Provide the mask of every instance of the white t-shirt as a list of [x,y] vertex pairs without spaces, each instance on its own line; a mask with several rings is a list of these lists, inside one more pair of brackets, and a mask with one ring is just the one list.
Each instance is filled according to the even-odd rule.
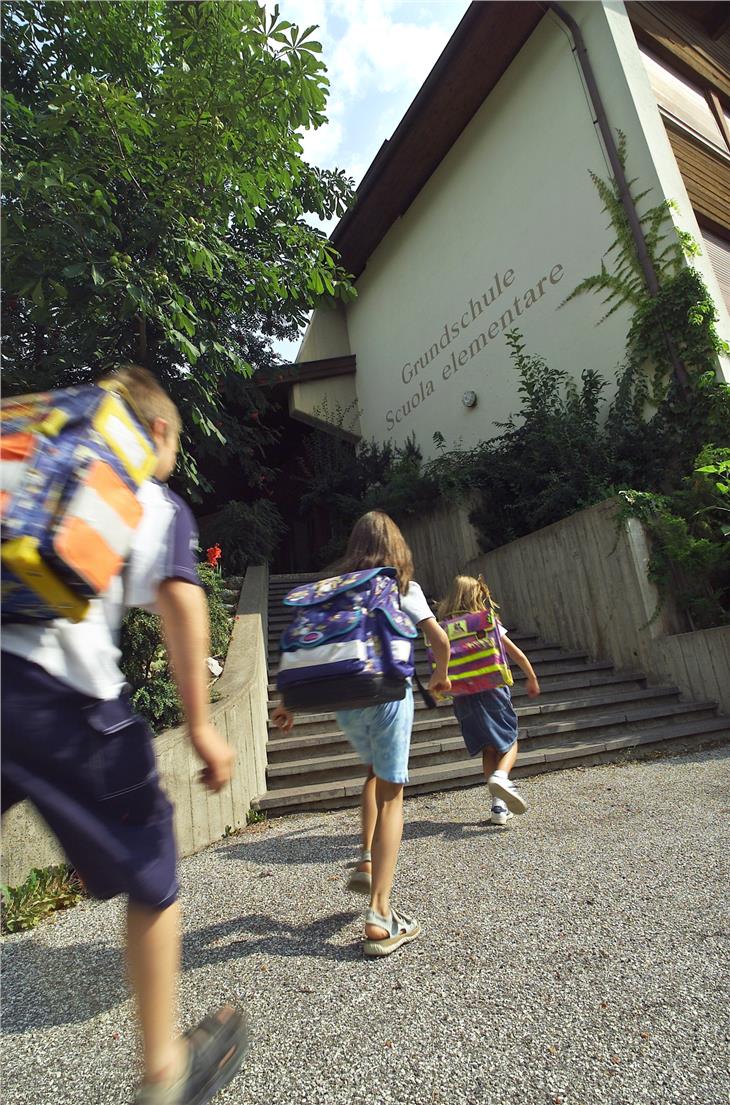
[[159,584],[167,579],[178,578],[200,585],[196,567],[197,528],[189,508],[164,485],[150,479],[139,488],[138,497],[143,509],[142,519],[134,535],[133,544],[124,572],[114,580],[105,596],[92,600],[87,616],[82,622],[72,623],[66,619],[28,624],[5,624],[2,631],[2,649],[36,664],[61,682],[93,698],[106,700],[117,699],[126,681],[119,667],[119,632],[125,609],[136,605],[154,611]]
[[411,581],[405,594],[401,596],[401,608],[411,619],[417,627],[424,620],[435,617],[429,606],[422,589],[417,582]]

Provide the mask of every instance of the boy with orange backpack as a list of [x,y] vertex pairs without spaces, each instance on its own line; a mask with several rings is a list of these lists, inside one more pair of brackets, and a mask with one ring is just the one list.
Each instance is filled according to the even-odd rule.
[[[9,522],[1,550],[10,598],[3,608],[2,667],[2,811],[28,798],[45,819],[92,894],[103,899],[126,893],[128,966],[142,1030],[144,1077],[136,1105],[204,1105],[237,1073],[249,1045],[242,1014],[226,1006],[176,1041],[176,989],[180,968],[180,920],[172,807],[160,786],[150,729],[132,710],[119,661],[117,638],[125,606],[140,605],[160,613],[192,744],[204,766],[200,776],[211,791],[219,791],[231,779],[234,755],[210,722],[206,667],[209,612],[196,570],[197,532],[190,510],[164,486],[176,463],[181,423],[176,406],[147,369],[127,365],[103,382],[115,395],[109,404],[102,385],[7,402],[3,420],[12,430],[3,441],[4,516]],[[29,420],[23,434],[23,409],[44,412],[40,421]]]

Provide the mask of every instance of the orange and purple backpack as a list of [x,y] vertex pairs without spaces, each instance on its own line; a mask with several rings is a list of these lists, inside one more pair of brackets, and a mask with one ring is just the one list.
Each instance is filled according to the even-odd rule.
[[148,432],[122,385],[114,381],[4,400],[1,406],[0,475],[2,530],[0,554],[2,565],[2,616],[4,621],[45,621],[60,617],[80,622],[87,614],[90,599],[102,594],[123,567],[143,511],[135,492],[155,468],[155,451]]

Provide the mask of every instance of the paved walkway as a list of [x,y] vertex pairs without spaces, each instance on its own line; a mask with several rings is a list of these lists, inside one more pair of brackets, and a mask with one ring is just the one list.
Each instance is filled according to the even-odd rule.
[[[343,892],[344,868],[355,850],[356,812],[304,815],[253,828],[183,863],[186,924],[182,1019],[186,1027],[212,1006],[229,999],[245,1003],[255,1027],[255,1048],[242,1075],[216,1101],[238,1105],[447,1105],[727,1105],[730,1092],[730,996],[728,979],[730,750],[629,765],[565,772],[524,782],[530,813],[501,830],[485,825],[485,796],[481,788],[409,801],[396,901],[423,921],[424,937],[383,962],[365,962],[360,955],[358,902]],[[4,1093],[5,1105],[114,1105],[130,1101],[133,1082],[133,1024],[118,955],[122,915],[118,903],[87,903],[33,932],[3,941]]]

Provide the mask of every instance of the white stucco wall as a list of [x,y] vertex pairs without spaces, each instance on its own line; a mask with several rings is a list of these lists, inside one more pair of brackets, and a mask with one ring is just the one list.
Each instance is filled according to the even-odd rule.
[[[594,368],[612,381],[623,356],[629,314],[623,310],[599,326],[604,310],[600,297],[587,295],[561,308],[561,302],[582,278],[600,270],[601,259],[613,237],[588,170],[607,178],[608,166],[568,37],[557,17],[547,15],[421,193],[376,249],[357,284],[358,298],[346,308],[349,346],[357,359],[356,382],[363,436],[401,441],[413,432],[427,455],[434,453],[433,436],[438,430],[450,444],[471,445],[500,431],[494,426],[518,408],[517,378],[511,364],[503,332],[513,324],[521,329],[529,350],[578,378],[583,368]],[[585,1],[566,5],[582,27],[611,124],[628,136],[629,176],[652,188],[647,207],[667,196],[679,201],[681,225],[697,234],[694,218],[646,79],[623,4]],[[477,393],[477,406],[467,410],[461,399],[467,389]],[[708,284],[716,291],[713,273],[702,265]]]
[[315,311],[308,325],[296,358],[297,362],[325,359],[350,355],[351,351],[348,336],[346,312],[343,304],[323,305]]
[[292,383],[289,395],[289,411],[291,416],[312,426],[356,442],[362,435],[355,377],[349,374],[318,380]]

